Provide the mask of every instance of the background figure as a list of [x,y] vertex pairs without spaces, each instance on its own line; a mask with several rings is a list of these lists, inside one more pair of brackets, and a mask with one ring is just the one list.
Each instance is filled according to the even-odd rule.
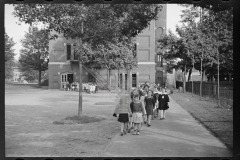
[[153,96],[155,104],[153,111],[153,114],[152,119],[157,117],[158,115],[158,97],[160,92],[159,91],[156,87],[153,94]]
[[153,97],[153,91],[151,90],[149,90],[147,96],[144,101],[145,101],[145,107],[147,115],[147,125],[148,127],[152,126],[150,124],[153,113],[153,109],[155,105],[155,101]]
[[162,89],[162,93],[163,94],[159,95],[158,100],[159,104],[160,116],[160,120],[166,119],[165,118],[166,110],[170,107],[168,106],[169,98],[166,92],[166,89]]
[[[142,114],[143,118],[143,122],[146,123],[146,112],[145,107],[144,100],[147,95],[147,92],[144,90],[143,89],[142,95],[140,97],[140,102],[141,102],[143,107]],[[140,125],[140,130],[144,130],[142,128],[142,122]]]

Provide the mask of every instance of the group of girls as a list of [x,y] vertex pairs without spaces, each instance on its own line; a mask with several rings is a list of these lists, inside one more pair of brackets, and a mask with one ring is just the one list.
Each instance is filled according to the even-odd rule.
[[131,97],[130,104],[126,103],[127,101],[127,97],[125,96],[125,103],[122,103],[124,102],[120,100],[120,102],[114,113],[114,116],[116,116],[121,124],[121,135],[127,134],[127,131],[129,134],[133,128],[133,135],[140,135],[140,131],[144,129],[142,129],[143,124],[146,124],[149,128],[151,125],[151,120],[158,117],[160,110],[160,120],[165,120],[166,110],[170,107],[168,106],[169,98],[165,88],[157,88],[149,89],[149,85],[145,85],[142,89],[134,89],[131,93]]

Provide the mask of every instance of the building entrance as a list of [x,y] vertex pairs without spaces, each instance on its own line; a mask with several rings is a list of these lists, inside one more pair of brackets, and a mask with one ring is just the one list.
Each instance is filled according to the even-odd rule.
[[163,83],[163,75],[162,71],[157,71],[155,74],[155,83],[160,85],[161,87]]
[[73,74],[71,73],[64,73],[62,74],[61,75],[61,89],[65,88],[64,87],[64,83],[66,83],[68,81],[70,85],[73,81]]

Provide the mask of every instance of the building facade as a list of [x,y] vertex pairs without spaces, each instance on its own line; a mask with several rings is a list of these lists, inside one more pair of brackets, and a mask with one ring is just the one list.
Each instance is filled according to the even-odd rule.
[[[148,82],[153,83],[153,82],[163,84],[167,76],[165,70],[166,64],[162,57],[162,53],[158,50],[156,43],[156,39],[160,37],[160,35],[166,33],[166,5],[163,4],[163,9],[158,15],[158,20],[151,21],[149,26],[140,34],[136,37],[138,65],[138,67],[130,71],[130,87],[135,87],[142,83]],[[75,40],[67,39],[63,36],[59,36],[56,40],[50,40],[49,45],[49,89],[58,89],[63,87],[63,83],[67,81],[70,83],[79,81],[79,62],[75,57],[74,46]],[[107,69],[97,70],[90,70],[83,66],[83,70],[82,77],[83,82],[96,82],[106,86],[107,84]],[[119,87],[127,89],[127,71],[123,69],[121,70],[111,70],[110,75],[110,86],[113,88]]]
[[18,67],[13,67],[13,82],[20,82],[21,80],[20,75],[21,73]]

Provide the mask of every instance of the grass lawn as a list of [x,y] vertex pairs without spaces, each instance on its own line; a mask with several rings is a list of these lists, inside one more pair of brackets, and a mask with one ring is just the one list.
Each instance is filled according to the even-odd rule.
[[229,107],[219,107],[213,100],[201,97],[196,95],[192,95],[191,93],[179,93],[176,91],[170,96],[187,111],[206,128],[215,136],[220,139],[220,141],[224,143],[231,152],[233,149],[233,110],[228,108]]
[[120,130],[119,124],[116,118],[112,116],[113,113],[116,106],[116,100],[117,94],[106,91],[100,91],[96,94],[89,94],[83,93],[83,115],[77,118],[79,93],[78,92],[54,90],[45,90],[35,87],[36,85],[5,84],[5,141],[6,157],[99,157],[111,140]]

